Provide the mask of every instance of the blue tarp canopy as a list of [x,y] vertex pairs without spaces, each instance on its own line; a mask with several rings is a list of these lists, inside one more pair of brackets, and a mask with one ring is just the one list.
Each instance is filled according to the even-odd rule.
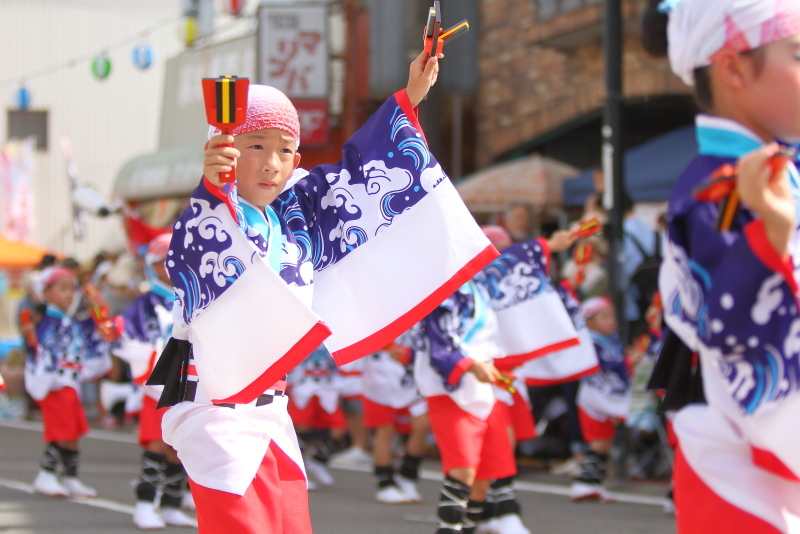
[[[667,200],[673,184],[678,177],[697,155],[697,145],[694,125],[673,130],[627,151],[625,155],[625,183],[628,194],[634,202],[654,202]],[[592,176],[595,169],[586,169],[578,177],[563,181],[563,206],[582,206],[589,195],[594,192]]]

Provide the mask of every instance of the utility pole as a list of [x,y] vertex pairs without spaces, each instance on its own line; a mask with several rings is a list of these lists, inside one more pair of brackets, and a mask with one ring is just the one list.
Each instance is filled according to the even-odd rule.
[[623,220],[624,216],[623,209],[626,192],[624,188],[624,151],[622,135],[623,121],[623,82],[622,59],[623,25],[621,7],[621,0],[604,0],[604,48],[606,83],[606,101],[604,113],[604,124],[602,128],[603,148],[603,165],[605,185],[603,199],[603,205],[611,217],[607,234],[610,246],[609,263],[609,288],[618,314],[620,336],[624,343],[627,339],[627,324],[625,318],[626,301],[624,275]]

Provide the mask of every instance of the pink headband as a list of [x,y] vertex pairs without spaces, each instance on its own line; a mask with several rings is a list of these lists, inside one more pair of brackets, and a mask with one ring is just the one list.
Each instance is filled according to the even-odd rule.
[[504,248],[512,244],[512,239],[506,230],[499,226],[488,225],[490,226],[482,226],[481,228],[484,234],[496,248]]
[[613,306],[611,300],[606,297],[594,297],[585,301],[581,306],[581,311],[585,319],[588,319],[595,315],[602,310]]
[[76,279],[72,271],[60,266],[56,266],[52,267],[48,267],[41,272],[39,279],[39,283],[42,289],[45,289],[52,285],[61,278],[67,277],[75,281]]
[[144,259],[145,259],[145,263],[149,265],[165,260],[167,256],[172,236],[172,233],[166,233],[154,238],[149,244]]
[[[249,85],[248,104],[245,123],[233,130],[232,134],[236,136],[247,132],[273,128],[288,132],[295,140],[297,149],[300,144],[300,124],[298,115],[294,106],[287,96],[279,90],[273,87],[264,85]],[[212,127],[209,131],[209,138],[214,135],[218,135],[220,131]]]
[[800,2],[796,0],[663,0],[658,9],[669,16],[668,28],[669,56],[673,72],[689,85],[694,85],[694,70],[714,63],[722,51],[729,50],[739,53],[758,48],[789,37],[800,34]]

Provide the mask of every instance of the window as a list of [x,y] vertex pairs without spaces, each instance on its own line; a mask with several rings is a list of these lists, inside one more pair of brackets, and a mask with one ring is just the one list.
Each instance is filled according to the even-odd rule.
[[601,0],[534,0],[536,5],[537,20],[542,21],[546,21],[557,17],[601,2]]
[[48,142],[48,111],[32,111],[8,110],[7,122],[8,128],[7,139],[17,139],[21,140],[30,137],[36,137],[36,148],[43,151],[47,150]]

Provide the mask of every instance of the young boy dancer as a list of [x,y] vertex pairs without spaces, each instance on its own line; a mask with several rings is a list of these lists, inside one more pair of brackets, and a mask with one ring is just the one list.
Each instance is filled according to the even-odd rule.
[[34,491],[41,494],[60,497],[96,497],[96,490],[85,485],[77,478],[79,463],[78,439],[88,431],[88,423],[79,397],[80,383],[99,379],[111,369],[107,343],[95,332],[96,326],[90,318],[83,322],[76,322],[66,314],[74,300],[77,282],[71,271],[62,267],[48,267],[42,271],[38,281],[41,300],[48,306],[36,329],[37,344],[25,365],[25,384],[27,392],[40,404],[44,428],[44,440],[47,444],[40,463],[40,470],[33,484]]
[[517,470],[507,428],[510,424],[508,413],[496,400],[492,386],[501,376],[491,361],[503,352],[499,344],[497,320],[484,281],[473,279],[463,286],[407,334],[410,346],[418,348],[414,353],[415,378],[420,392],[428,402],[430,424],[439,449],[445,481],[441,491],[438,509],[439,526],[436,534],[451,534],[457,532],[473,533],[483,513],[486,493],[492,480],[516,475]]
[[[130,364],[134,381],[143,386],[143,397],[139,420],[139,443],[143,450],[139,480],[135,490],[137,500],[132,522],[142,530],[164,529],[166,525],[179,526],[196,526],[196,522],[181,511],[186,474],[174,449],[162,440],[161,424],[166,408],[155,408],[164,387],[143,385],[149,377],[157,359],[171,335],[173,326],[172,311],[175,296],[164,266],[172,234],[164,234],[152,240],[146,251],[144,259],[146,275],[151,287],[149,292],[137,298],[120,316],[122,320],[121,336],[112,347],[112,353]],[[160,507],[156,505],[156,497],[160,493]]]
[[[366,427],[376,429],[373,447],[374,469],[378,487],[376,501],[387,504],[415,503],[423,500],[416,486],[427,436],[430,429],[425,399],[421,397],[414,382],[412,350],[402,344],[392,343],[384,349],[365,358],[362,371],[363,389],[364,422]],[[405,444],[406,452],[397,475],[392,464],[392,446],[396,428],[406,419],[411,431]],[[404,336],[399,341],[404,343]]]
[[[703,113],[696,118],[699,155],[677,180],[668,205],[668,237],[660,279],[666,325],[698,356],[707,405],[692,404],[679,411],[673,420],[678,439],[675,473],[675,492],[678,528],[682,532],[735,532],[762,533],[793,532],[800,519],[800,436],[796,422],[800,403],[800,360],[798,356],[798,283],[795,268],[799,261],[798,205],[800,179],[795,158],[782,155],[779,142],[793,145],[800,142],[800,3],[790,0],[682,0],[651,4],[644,33],[653,52],[668,53],[672,70],[689,85],[694,85]],[[708,187],[711,175],[738,174],[731,182],[736,188],[716,195]]]
[[[482,234],[428,148],[414,111],[436,79],[439,59],[422,54],[411,64],[408,88],[391,97],[345,145],[341,164],[320,166],[307,173],[298,169],[299,119],[289,99],[272,87],[250,86],[246,123],[233,131],[234,136],[214,135],[206,145],[203,180],[192,196],[190,208],[177,221],[167,266],[176,294],[174,333],[154,372],[151,382],[167,384],[160,403],[173,406],[163,418],[164,439],[176,449],[190,476],[201,533],[311,532],[305,479],[295,433],[288,415],[283,377],[332,332],[326,344],[341,365],[383,347],[426,314],[498,254]],[[230,171],[235,160],[237,176],[236,186],[220,183],[219,173]]]
[[616,423],[626,419],[629,411],[631,393],[629,371],[622,345],[617,335],[617,318],[612,302],[607,297],[593,297],[582,304],[582,311],[592,338],[600,366],[599,372],[581,380],[577,398],[579,422],[584,439],[588,445],[588,449],[581,458],[580,471],[570,489],[570,496],[573,501],[596,499],[606,502],[614,500],[601,483],[605,478],[609,454],[616,431]]

